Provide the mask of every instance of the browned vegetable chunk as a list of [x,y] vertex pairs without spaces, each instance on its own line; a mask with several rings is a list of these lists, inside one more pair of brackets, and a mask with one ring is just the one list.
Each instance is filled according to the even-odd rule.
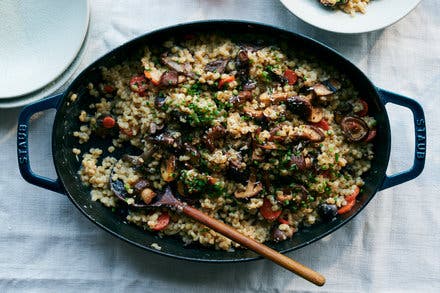
[[368,134],[369,130],[368,126],[365,121],[361,119],[356,117],[349,116],[344,118],[343,118],[340,124],[342,130],[347,140],[353,142],[357,142],[363,140]]
[[297,138],[300,139],[307,140],[313,142],[321,142],[325,139],[325,135],[322,131],[322,130],[317,127],[310,125],[302,125],[301,129],[300,130],[297,135]]
[[209,63],[205,66],[204,70],[210,72],[216,72],[221,74],[224,72],[229,60],[223,59],[218,59],[220,60],[216,60]]
[[171,155],[166,161],[162,163],[161,168],[161,175],[162,179],[166,182],[172,182],[176,177],[175,168],[176,170],[176,157],[173,155]]
[[234,194],[236,198],[247,198],[252,197],[258,194],[263,188],[262,183],[260,182],[256,182],[256,178],[255,174],[252,174],[249,179],[248,183],[245,190],[243,191],[236,191]]
[[161,75],[160,81],[160,85],[163,86],[173,86],[178,84],[178,72],[176,71],[173,70],[165,72]]

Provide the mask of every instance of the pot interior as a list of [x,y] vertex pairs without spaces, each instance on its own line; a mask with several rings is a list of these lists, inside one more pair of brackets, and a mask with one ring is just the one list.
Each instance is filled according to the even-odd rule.
[[[363,176],[366,183],[354,208],[349,212],[328,223],[319,223],[309,227],[304,227],[289,240],[279,243],[267,243],[270,247],[283,252],[298,249],[319,239],[339,228],[357,214],[372,198],[383,182],[389,158],[390,148],[390,132],[388,117],[383,104],[375,88],[364,74],[344,58],[325,46],[299,35],[268,26],[243,22],[223,21],[212,21],[186,24],[157,31],[138,38],[114,50],[95,62],[81,73],[77,79],[73,82],[60,102],[53,129],[53,156],[56,169],[68,195],[72,201],[84,214],[101,227],[121,238],[144,249],[170,256],[190,260],[220,262],[241,261],[254,259],[259,256],[250,251],[239,249],[232,252],[220,251],[198,245],[184,246],[182,240],[176,237],[160,237],[124,221],[124,213],[122,209],[113,212],[100,203],[91,200],[90,189],[83,185],[79,176],[80,160],[72,152],[73,147],[80,148],[82,153],[88,152],[91,147],[99,147],[105,151],[111,142],[101,139],[94,139],[80,146],[72,134],[80,125],[78,117],[82,109],[86,109],[93,99],[88,93],[87,86],[90,82],[96,84],[101,80],[100,67],[114,65],[137,53],[141,47],[160,42],[173,36],[179,37],[189,33],[222,33],[233,39],[245,42],[269,42],[273,43],[286,42],[289,48],[305,51],[334,66],[351,78],[358,90],[369,105],[369,113],[377,119],[377,134],[371,170]],[[78,94],[77,102],[72,103],[68,97],[71,92]],[[152,243],[156,243],[163,247],[161,251],[150,248]],[[117,153],[111,154],[117,158]]]

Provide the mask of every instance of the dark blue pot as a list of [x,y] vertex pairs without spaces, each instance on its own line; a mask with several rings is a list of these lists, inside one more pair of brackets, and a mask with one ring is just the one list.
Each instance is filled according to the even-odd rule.
[[[377,192],[417,177],[423,171],[425,160],[426,138],[424,111],[416,101],[375,87],[371,82],[358,68],[332,49],[316,41],[301,35],[267,25],[240,21],[204,21],[193,23],[183,24],[151,32],[133,40],[115,49],[93,63],[78,76],[64,93],[53,96],[24,108],[19,117],[17,140],[18,159],[20,171],[24,179],[31,183],[53,191],[67,195],[74,204],[85,216],[105,230],[122,239],[146,250],[172,257],[196,261],[213,262],[233,262],[257,259],[259,255],[247,250],[237,250],[233,252],[218,251],[198,246],[184,246],[180,239],[170,237],[160,238],[155,234],[147,232],[135,226],[123,223],[123,218],[97,202],[91,202],[90,189],[83,185],[77,173],[80,164],[72,152],[72,147],[78,147],[71,133],[79,128],[78,117],[81,109],[85,109],[89,102],[87,98],[87,86],[89,82],[97,83],[101,77],[99,66],[112,66],[138,51],[140,47],[166,39],[172,36],[179,36],[190,33],[205,32],[222,32],[232,37],[246,41],[248,37],[255,38],[270,39],[274,41],[285,41],[294,48],[306,49],[309,53],[329,62],[350,77],[369,105],[369,113],[377,119],[377,134],[375,146],[375,157],[372,162],[372,168],[364,177],[366,183],[363,192],[352,210],[329,223],[318,224],[300,231],[290,240],[279,243],[267,244],[281,253],[301,248],[331,233],[349,221],[363,209]],[[415,135],[416,142],[413,166],[407,171],[391,176],[385,175],[389,160],[391,140],[389,121],[385,106],[389,102],[409,108],[414,115]],[[57,111],[52,131],[52,153],[58,179],[52,180],[33,173],[29,165],[28,140],[29,119],[32,114],[54,107]],[[78,100],[69,106],[68,92],[78,93]],[[103,141],[94,141],[92,146],[107,149]],[[92,145],[88,143],[81,146],[82,153],[87,152]],[[152,243],[157,243],[162,247],[161,251],[150,248]]]

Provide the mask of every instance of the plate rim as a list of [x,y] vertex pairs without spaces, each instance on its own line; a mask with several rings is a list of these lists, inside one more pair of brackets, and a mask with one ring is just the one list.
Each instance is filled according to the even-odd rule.
[[324,25],[311,21],[305,19],[299,15],[295,9],[291,9],[293,5],[289,5],[288,2],[290,0],[279,0],[286,9],[292,14],[304,22],[310,25],[323,30],[330,32],[341,34],[359,34],[364,33],[371,32],[383,29],[390,26],[394,24],[402,19],[410,13],[420,4],[422,0],[416,0],[416,2],[410,9],[400,16],[387,23],[372,27],[367,29],[349,30],[340,30],[329,28]]
[[47,92],[52,93],[55,91],[67,81],[70,76],[72,76],[75,70],[72,70],[74,63],[78,62],[78,57],[83,49],[85,42],[88,35],[90,22],[90,13],[91,9],[90,0],[82,0],[85,1],[85,20],[82,24],[81,42],[77,43],[77,48],[75,48],[74,53],[68,61],[60,68],[59,73],[55,75],[48,81],[40,86],[35,88],[32,90],[28,90],[19,95],[11,96],[4,96],[0,95],[0,108],[9,108],[21,106],[26,104],[32,101],[39,100],[35,97]]

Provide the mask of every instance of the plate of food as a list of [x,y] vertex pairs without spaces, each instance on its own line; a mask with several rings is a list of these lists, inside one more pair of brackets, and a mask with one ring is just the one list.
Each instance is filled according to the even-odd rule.
[[[147,250],[182,259],[212,262],[242,261],[254,259],[258,256],[217,231],[187,216],[185,209],[190,206],[206,215],[234,228],[237,232],[282,252],[298,249],[319,239],[341,227],[362,210],[378,191],[413,179],[422,172],[424,165],[423,149],[417,148],[412,169],[394,175],[386,175],[390,153],[390,127],[385,104],[392,102],[412,109],[419,136],[424,139],[424,114],[419,104],[413,100],[376,88],[361,71],[335,51],[309,38],[268,25],[237,21],[204,21],[179,25],[151,32],[113,50],[89,66],[73,81],[65,92],[28,106],[20,113],[17,136],[17,148],[19,167],[24,178],[31,183],[66,195],[84,215],[102,228],[118,237]],[[52,132],[52,153],[58,180],[45,178],[31,172],[28,148],[29,118],[35,113],[50,108],[57,109]],[[171,192],[184,204],[168,208],[154,204]]]
[[401,19],[414,9],[421,0],[408,0],[404,1],[398,0],[280,0],[287,9],[304,21],[312,25],[325,30],[340,33],[361,33],[373,31],[385,28]]

